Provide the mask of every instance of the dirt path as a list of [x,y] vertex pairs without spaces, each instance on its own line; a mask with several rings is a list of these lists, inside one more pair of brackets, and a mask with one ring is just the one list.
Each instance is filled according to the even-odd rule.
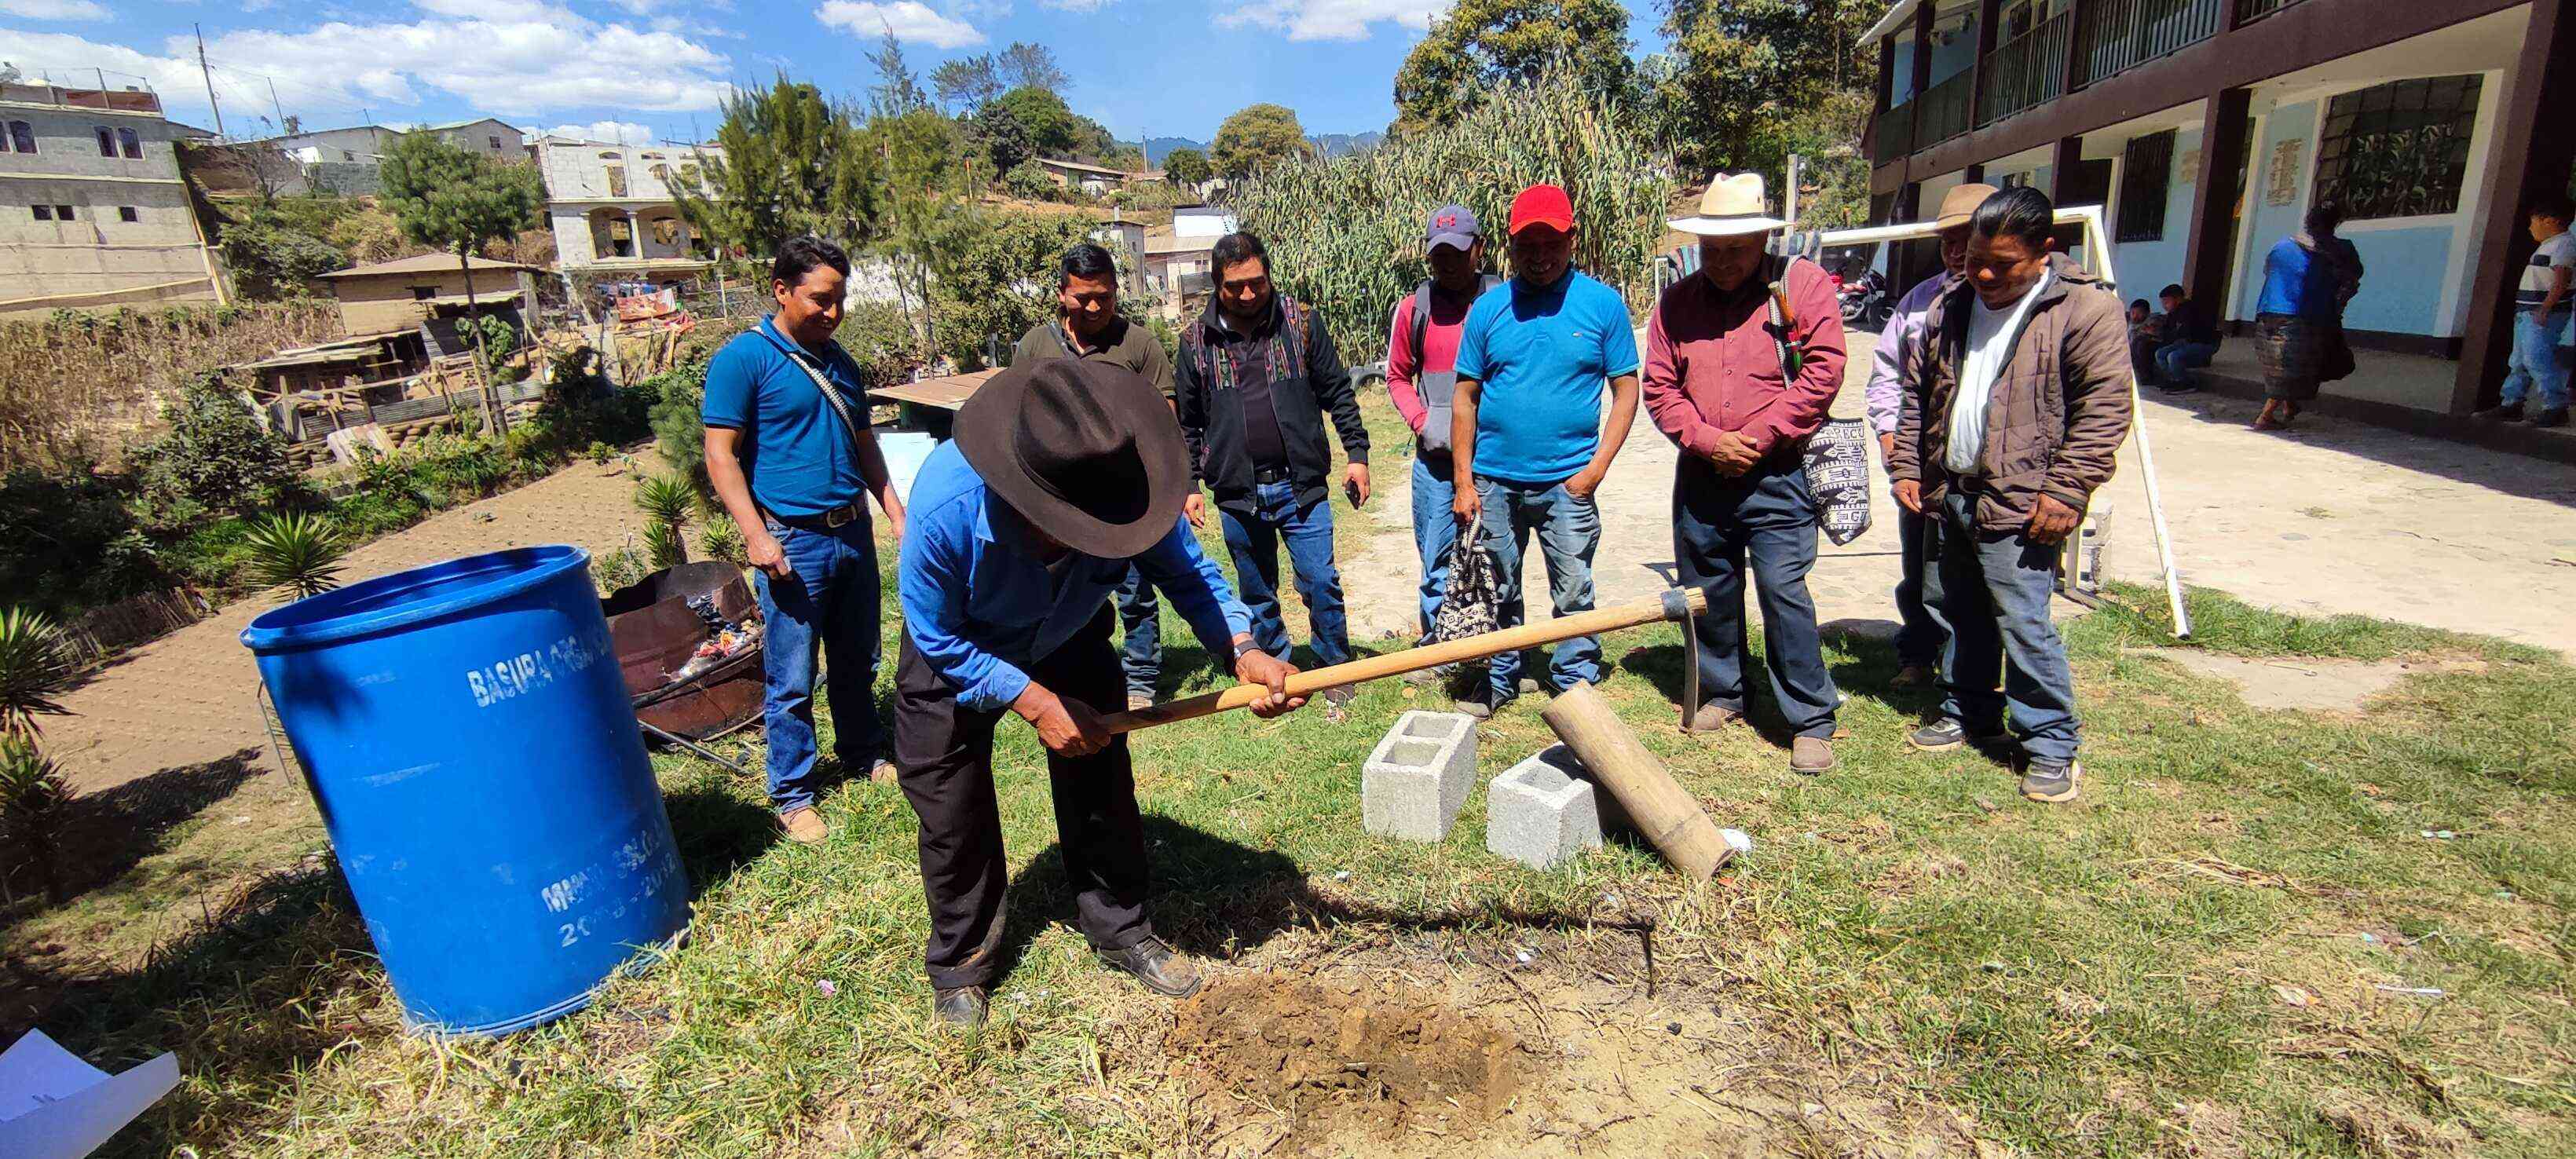
[[[212,765],[254,750],[253,765],[270,768],[255,695],[257,672],[238,635],[254,617],[274,606],[270,599],[255,596],[232,603],[211,617],[130,652],[63,700],[73,715],[47,724],[47,747],[81,794],[100,792],[167,770]],[[624,545],[642,523],[631,503],[633,471],[618,462],[603,466],[582,462],[535,483],[437,516],[357,549],[347,559],[342,579],[351,582],[461,555],[534,544],[573,543],[602,554]]]

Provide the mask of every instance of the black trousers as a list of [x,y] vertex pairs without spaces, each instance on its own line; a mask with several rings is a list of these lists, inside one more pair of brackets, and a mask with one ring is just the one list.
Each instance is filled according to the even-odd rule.
[[[931,924],[925,955],[929,980],[938,989],[989,985],[997,972],[1008,876],[991,759],[994,729],[1008,710],[978,711],[957,703],[957,690],[918,653],[907,632],[901,644],[893,709],[895,758],[902,787],[919,819],[919,857]],[[1122,735],[1097,754],[1074,760],[1049,753],[1048,766],[1064,864],[1081,930],[1095,947],[1121,950],[1153,934],[1144,909],[1150,878],[1127,741]],[[1028,668],[1031,678],[1064,698],[1080,700],[1102,714],[1124,709],[1125,681],[1121,662],[1110,641],[1115,616],[1105,600],[1097,616],[1056,651]]]
[[1707,460],[1686,453],[1678,463],[1674,502],[1676,568],[1682,585],[1709,587],[1708,609],[1696,622],[1703,698],[1741,713],[1747,709],[1745,583],[1749,571],[1763,612],[1767,667],[1775,700],[1788,726],[1797,736],[1831,737],[1840,696],[1822,659],[1819,627],[1806,579],[1817,559],[1817,508],[1798,455],[1774,453],[1741,476],[1723,476]]

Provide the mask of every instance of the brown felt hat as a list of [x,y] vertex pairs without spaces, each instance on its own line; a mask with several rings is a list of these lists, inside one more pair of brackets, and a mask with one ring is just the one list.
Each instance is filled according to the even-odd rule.
[[961,452],[992,492],[1034,527],[1079,553],[1112,560],[1139,555],[1173,531],[1192,486],[1182,435],[1170,406],[1146,379],[1122,368],[1090,360],[1051,359],[1009,368],[985,382],[960,408],[953,430]]
[[1984,201],[1999,191],[1997,187],[1987,184],[1961,184],[1947,192],[1942,199],[1936,223],[1938,229],[1945,230],[1969,225],[1976,210]]

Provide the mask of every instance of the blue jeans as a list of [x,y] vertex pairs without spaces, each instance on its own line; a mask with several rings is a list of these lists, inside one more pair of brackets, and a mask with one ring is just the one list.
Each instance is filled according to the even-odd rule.
[[[1481,505],[1480,542],[1496,562],[1499,627],[1522,625],[1526,617],[1522,571],[1523,552],[1535,532],[1548,576],[1552,607],[1557,617],[1594,609],[1593,563],[1602,531],[1596,502],[1572,496],[1561,482],[1535,485],[1481,477],[1476,480]],[[1596,637],[1584,636],[1560,642],[1551,648],[1549,685],[1559,692],[1578,682],[1598,683],[1602,678],[1601,647]],[[1489,663],[1489,685],[1496,705],[1516,695],[1521,656],[1514,650],[1494,656]]]
[[[1794,735],[1828,739],[1834,731],[1839,695],[1823,660],[1815,606],[1805,582],[1818,557],[1818,507],[1808,487],[1800,455],[1772,455],[1741,476],[1725,477],[1702,457],[1686,454],[1678,464],[1673,503],[1676,569],[1681,586],[1708,586],[1708,610],[1689,627],[1698,636],[1700,680],[1704,700],[1743,713],[1749,698],[1744,664],[1748,654],[1744,588],[1748,572],[1755,581],[1764,621],[1767,666],[1774,699]],[[1696,712],[1701,705],[1683,705],[1685,712]]]
[[2569,366],[2558,344],[2568,330],[2570,319],[2576,312],[2562,308],[2543,319],[2535,309],[2517,311],[2508,372],[2502,387],[2502,403],[2509,406],[2520,403],[2536,390],[2538,406],[2544,410],[2561,410],[2570,407]]
[[881,645],[879,569],[868,518],[861,518],[834,530],[808,530],[771,522],[767,527],[780,543],[793,574],[782,579],[755,568],[754,579],[765,626],[763,645],[768,787],[773,806],[782,813],[814,804],[819,786],[814,773],[818,752],[813,713],[818,654],[822,660],[836,737],[835,751],[844,768],[864,766],[886,750],[886,736],[872,696]]
[[1410,475],[1413,528],[1422,574],[1419,599],[1423,639],[1427,639],[1443,593],[1448,572],[1447,556],[1458,537],[1459,522],[1452,510],[1455,478],[1444,454],[1442,465],[1436,470],[1418,453]]
[[1927,607],[1950,634],[1942,659],[1943,716],[1961,722],[1973,736],[2001,733],[2008,706],[2012,727],[2031,759],[2051,763],[2072,762],[2079,746],[2079,722],[2075,713],[2072,672],[2049,609],[2059,548],[2033,543],[2021,534],[1981,531],[1974,522],[1974,497],[1952,490],[1936,512],[1927,512]]
[[[1278,549],[1283,539],[1293,566],[1297,592],[1308,607],[1312,649],[1319,665],[1341,664],[1350,658],[1344,595],[1333,557],[1333,523],[1329,495],[1300,508],[1293,481],[1256,484],[1251,511],[1220,507],[1222,528],[1236,570],[1238,591],[1250,615],[1254,644],[1274,657],[1286,660],[1291,648],[1278,591]],[[1230,668],[1226,657],[1215,658],[1221,670]]]
[[2214,344],[2181,341],[2165,344],[2156,350],[2153,357],[2162,380],[2169,384],[2181,385],[2189,382],[2187,368],[2204,367],[2210,364],[2218,347]]
[[1159,603],[1155,590],[1132,563],[1125,579],[1116,590],[1115,599],[1122,630],[1122,666],[1127,696],[1153,699],[1158,695],[1161,666]]

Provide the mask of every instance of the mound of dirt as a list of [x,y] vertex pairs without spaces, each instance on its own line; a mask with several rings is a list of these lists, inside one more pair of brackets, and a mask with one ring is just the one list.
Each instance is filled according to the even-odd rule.
[[1293,1137],[1318,1138],[1352,1127],[1392,1136],[1417,1126],[1448,1132],[1489,1122],[1507,1105],[1517,1086],[1518,1039],[1478,1018],[1384,984],[1337,989],[1292,976],[1258,974],[1220,979],[1180,1006],[1166,1045],[1174,1055],[1190,1060],[1197,1078],[1207,1091],[1288,1112]]

